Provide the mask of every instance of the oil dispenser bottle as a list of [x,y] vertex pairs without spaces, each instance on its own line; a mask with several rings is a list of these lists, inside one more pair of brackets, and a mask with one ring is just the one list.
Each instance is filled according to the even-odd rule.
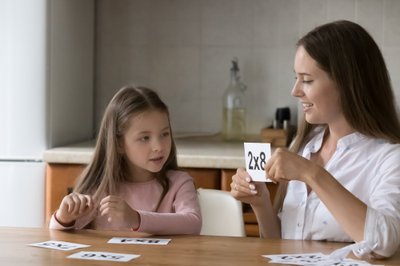
[[230,83],[224,93],[223,98],[223,128],[222,133],[224,140],[231,141],[242,141],[245,139],[246,129],[246,112],[245,95],[246,85],[240,81],[239,71],[238,60],[235,56],[232,61],[232,66],[230,70]]

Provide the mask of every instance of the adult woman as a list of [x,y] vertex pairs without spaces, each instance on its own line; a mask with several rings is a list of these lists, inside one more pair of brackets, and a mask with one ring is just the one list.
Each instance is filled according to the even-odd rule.
[[336,241],[364,241],[366,249],[360,252],[385,257],[391,256],[398,249],[400,225],[400,123],[396,113],[393,94],[388,73],[381,52],[372,38],[361,26],[349,21],[337,21],[320,26],[308,33],[298,41],[294,65],[296,80],[292,93],[302,104],[305,118],[291,147],[291,151],[277,149],[265,166],[267,176],[280,185],[274,209],[268,199],[269,193],[264,184],[251,182],[249,175],[241,168],[232,178],[231,192],[234,197],[250,204],[258,219],[261,237],[279,237],[291,239],[314,239]]

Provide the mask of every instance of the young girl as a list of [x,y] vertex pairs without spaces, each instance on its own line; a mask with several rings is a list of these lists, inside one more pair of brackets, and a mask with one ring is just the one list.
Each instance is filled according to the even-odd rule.
[[168,109],[155,92],[147,88],[139,87],[123,87],[113,98],[105,111],[96,145],[93,159],[82,175],[73,193],[64,197],[59,208],[52,216],[49,227],[53,229],[77,229],[88,228],[106,230],[131,230],[159,235],[168,234],[199,234],[201,227],[201,215],[195,187],[192,178],[185,172],[177,171],[176,148],[172,137]]

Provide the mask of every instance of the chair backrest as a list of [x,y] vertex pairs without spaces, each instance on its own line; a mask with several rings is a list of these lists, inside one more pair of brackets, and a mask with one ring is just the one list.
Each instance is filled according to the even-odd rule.
[[230,236],[246,236],[245,232],[242,208],[241,202],[235,199],[229,192],[220,190],[198,188],[198,195],[201,209],[202,219],[202,228],[200,234],[203,235]]

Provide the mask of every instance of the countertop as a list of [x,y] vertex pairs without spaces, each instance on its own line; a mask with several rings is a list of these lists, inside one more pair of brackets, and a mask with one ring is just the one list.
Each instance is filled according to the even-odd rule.
[[[174,138],[177,150],[178,167],[212,168],[227,169],[234,169],[245,166],[244,151],[243,142],[224,142],[220,134],[204,135],[197,136],[192,134],[175,134]],[[43,156],[43,160],[47,163],[84,164],[89,163],[92,157],[94,151],[95,141],[92,140],[65,146],[53,148],[46,151]],[[258,135],[250,135],[246,137],[246,141],[261,141]]]

